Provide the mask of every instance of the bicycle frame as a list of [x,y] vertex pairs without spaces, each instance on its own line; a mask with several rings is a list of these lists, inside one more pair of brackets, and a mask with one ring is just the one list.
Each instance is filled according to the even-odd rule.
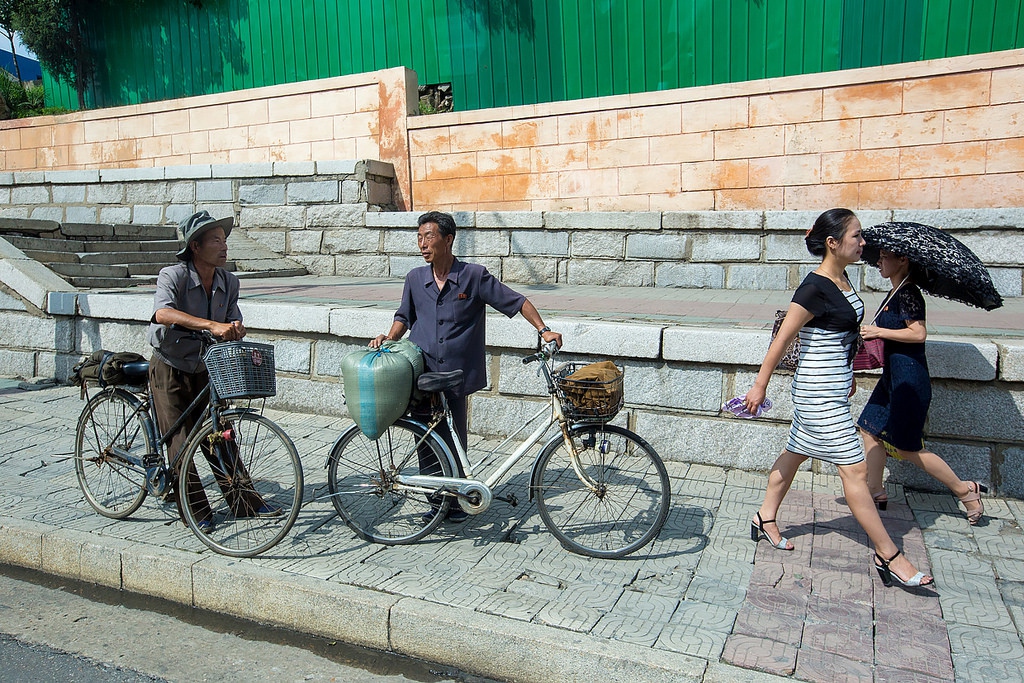
[[[443,477],[428,475],[400,475],[397,482],[401,488],[419,493],[430,494],[447,487],[457,487],[455,494],[463,502],[463,508],[475,515],[488,509],[493,495],[492,490],[521,458],[537,444],[553,425],[559,424],[560,434],[553,435],[547,443],[561,438],[569,449],[572,467],[582,483],[595,492],[598,485],[584,470],[580,463],[578,450],[569,435],[569,426],[556,395],[550,369],[546,361],[547,356],[543,352],[537,355],[551,395],[547,404],[542,407],[517,430],[505,438],[500,444],[490,451],[475,465],[469,461],[467,450],[458,438],[454,438],[455,454],[467,477]],[[507,445],[513,438],[545,413],[549,413],[549,417],[539,425],[527,439],[484,481],[471,477],[489,464],[492,456]],[[442,408],[441,413],[427,425],[421,425],[426,431],[416,445],[417,449],[432,434],[436,435],[436,428],[444,418],[452,435],[457,433],[443,393],[438,393]],[[439,442],[448,450],[446,442],[438,438]],[[479,498],[475,503],[471,499],[472,494]],[[537,461],[545,449],[538,451]],[[533,497],[532,486],[529,497]]]
[[[165,433],[161,432],[155,415],[152,409],[152,391],[147,384],[145,394],[114,386],[109,388],[114,391],[123,391],[141,399],[124,421],[120,429],[115,435],[114,443],[122,436],[139,413],[143,413],[145,417],[143,422],[156,449],[156,453],[144,453],[142,462],[135,462],[129,454],[113,446],[108,446],[112,454],[133,467],[138,469],[141,474],[146,474],[146,459],[156,456],[160,461],[159,470],[155,481],[150,481],[147,475],[147,486],[154,495],[163,495],[169,484],[165,477],[168,472],[173,472],[185,446],[196,436],[206,423],[208,417],[216,422],[221,413],[218,402],[211,400],[211,389],[209,385],[200,392],[175,422]],[[198,418],[182,444],[182,449],[172,456],[166,450],[173,436],[195,412]],[[205,408],[199,408],[205,403]]]

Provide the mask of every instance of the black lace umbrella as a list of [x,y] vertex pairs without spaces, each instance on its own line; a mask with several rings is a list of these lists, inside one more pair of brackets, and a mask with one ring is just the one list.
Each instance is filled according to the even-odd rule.
[[868,264],[877,264],[880,249],[907,257],[910,263],[910,275],[913,282],[930,294],[989,310],[1002,306],[1002,298],[995,288],[986,267],[968,247],[944,231],[927,225],[911,222],[888,222],[864,228],[862,233],[866,244],[861,258]]

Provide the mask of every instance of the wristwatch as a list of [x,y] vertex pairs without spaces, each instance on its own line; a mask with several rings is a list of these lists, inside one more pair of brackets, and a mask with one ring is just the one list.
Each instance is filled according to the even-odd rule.
[[538,331],[538,335],[542,337],[544,333],[549,332],[551,331],[550,327],[546,326],[545,326],[539,330]]

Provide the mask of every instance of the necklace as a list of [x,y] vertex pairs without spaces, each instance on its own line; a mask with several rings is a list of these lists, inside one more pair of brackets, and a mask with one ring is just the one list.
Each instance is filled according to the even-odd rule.
[[845,278],[840,278],[834,277],[830,274],[825,272],[820,269],[816,269],[814,272],[817,274],[830,280],[842,291],[850,291],[843,286],[846,285]]

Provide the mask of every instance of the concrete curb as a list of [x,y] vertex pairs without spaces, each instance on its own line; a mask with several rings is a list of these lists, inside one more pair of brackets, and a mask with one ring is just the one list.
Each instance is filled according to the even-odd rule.
[[[159,598],[262,623],[453,666],[480,675],[525,682],[570,681],[703,681],[709,662],[696,657],[610,641],[557,628],[516,621],[463,608],[326,581],[257,566],[243,560],[144,545],[0,515],[0,562]],[[733,680],[732,672],[717,668],[714,680]]]

